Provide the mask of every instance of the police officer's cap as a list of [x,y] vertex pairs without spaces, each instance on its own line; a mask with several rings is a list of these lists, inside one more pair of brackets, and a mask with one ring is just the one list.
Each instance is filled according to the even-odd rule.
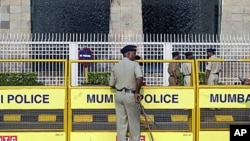
[[121,53],[124,54],[127,52],[132,51],[136,51],[137,46],[133,45],[128,45],[126,46],[121,49]]
[[216,50],[217,49],[209,48],[208,47],[207,52],[215,52]]
[[185,55],[186,57],[193,54],[193,52],[186,52]]
[[172,55],[173,57],[179,55],[179,52],[173,52]]

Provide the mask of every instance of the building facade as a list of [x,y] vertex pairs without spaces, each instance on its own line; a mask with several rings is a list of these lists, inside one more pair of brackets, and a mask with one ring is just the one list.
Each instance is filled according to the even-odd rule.
[[248,0],[222,0],[222,4],[221,25],[221,33],[224,34],[249,34],[250,32],[250,1]]
[[[106,16],[99,18],[108,18],[109,24],[109,33],[118,34],[123,34],[127,35],[136,34],[148,33],[147,29],[152,28],[156,29],[157,27],[164,28],[164,25],[151,24],[147,23],[147,21],[151,20],[150,23],[153,21],[159,22],[158,19],[162,20],[161,17],[167,18],[171,20],[175,20],[173,16],[168,17],[166,10],[158,11],[154,11],[154,5],[160,5],[157,3],[151,3],[146,0],[107,0],[102,3],[110,3],[105,6],[110,6],[110,11],[103,11],[104,15],[109,15],[110,17]],[[0,33],[6,33],[4,34],[15,33],[34,33],[36,25],[33,23],[36,23],[36,17],[38,17],[39,12],[36,7],[44,1],[36,0],[0,0]],[[206,34],[246,34],[250,33],[250,0],[218,0],[214,2],[218,4],[218,33],[211,33],[204,31],[200,32]],[[195,5],[192,3],[196,0],[190,0],[188,4],[183,4],[183,6],[189,7],[193,6],[195,9]],[[174,5],[169,1],[165,1],[162,5],[166,7],[166,5]],[[169,34],[182,34],[182,31],[177,33],[171,32],[166,31],[165,33]],[[180,11],[186,7],[179,6],[179,8],[173,10]],[[188,34],[188,31],[183,31],[183,34]],[[209,24],[213,24],[208,22],[208,20],[214,20],[212,19],[206,19]],[[160,31],[161,35],[165,31]],[[103,8],[103,6],[99,6],[98,8]],[[182,11],[187,13],[191,11]],[[176,11],[174,15],[179,14]],[[147,17],[147,19],[143,19],[143,17]],[[82,32],[76,30],[77,33]],[[164,11],[166,12],[165,17],[164,15]],[[201,21],[202,23],[207,22],[205,21]],[[158,31],[155,29],[154,33]],[[191,32],[194,33],[201,34],[196,32]],[[94,5],[92,2],[90,5]],[[85,9],[80,7],[79,9]],[[52,12],[49,14],[53,14],[53,10]],[[55,32],[59,32],[56,29]],[[155,17],[153,18],[148,18],[149,17]],[[163,17],[161,14],[163,12]],[[161,15],[160,17],[156,15]],[[178,18],[183,18],[179,16]],[[182,2],[181,0],[178,2]],[[79,13],[77,13],[79,17]],[[196,31],[199,29],[195,29]]]
[[31,4],[30,0],[1,0],[0,3],[0,33],[4,34],[17,33],[31,33]]

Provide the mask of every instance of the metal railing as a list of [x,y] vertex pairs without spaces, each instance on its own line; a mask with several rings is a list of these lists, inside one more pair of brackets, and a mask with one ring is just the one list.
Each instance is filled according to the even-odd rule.
[[[58,76],[61,83],[55,85],[49,84],[46,85],[46,81],[41,81],[38,76],[37,80],[44,83],[44,86],[1,86],[0,103],[5,107],[0,110],[0,120],[6,120],[0,122],[1,126],[0,131],[14,131],[12,128],[14,127],[15,131],[41,131],[62,131],[67,129],[68,138],[71,132],[89,132],[86,130],[98,131],[101,127],[103,131],[115,132],[114,113],[114,105],[112,102],[113,95],[115,91],[106,86],[80,85],[74,85],[76,75],[83,75],[83,82],[90,81],[90,77],[86,77],[86,73],[106,72],[102,70],[96,71],[91,71],[83,72],[83,74],[75,73],[74,68],[77,65],[86,62],[105,64],[110,68],[121,60],[43,60],[41,59],[37,60],[25,59],[11,60],[2,59],[0,63],[2,66],[13,63],[21,69],[18,71],[13,71],[14,69],[1,71],[2,73],[17,72],[15,73],[31,72],[35,72],[39,75],[39,71],[21,71],[28,66],[32,66],[32,62],[49,64],[52,63],[61,63],[63,75],[59,74],[56,75],[48,73],[47,77],[53,79]],[[143,102],[145,108],[150,117],[154,117],[153,121],[160,125],[159,128],[151,122],[151,125],[154,132],[164,131],[165,132],[192,132],[196,139],[199,140],[199,133],[205,131],[229,131],[229,124],[249,124],[249,107],[249,90],[248,86],[239,84],[238,76],[247,77],[242,71],[246,72],[250,62],[250,59],[219,59],[215,60],[209,59],[198,59],[194,60],[141,60],[138,62],[147,63],[162,63],[165,68],[169,62],[175,62],[181,63],[185,62],[192,63],[192,86],[188,87],[182,86],[169,86],[165,85],[155,86],[150,85],[143,87],[142,92],[145,98]],[[200,82],[200,77],[199,72],[204,71],[200,69],[200,64],[205,62],[220,62],[230,70],[235,75],[229,75],[229,77],[237,77],[237,80],[219,85],[205,85]],[[56,104],[44,111],[44,105],[33,106],[28,104],[24,105],[20,104],[22,94],[43,93],[51,93],[54,104]],[[171,96],[174,92],[179,94],[180,103],[176,105],[172,103],[166,103],[166,101],[157,99],[154,101],[152,95],[158,98],[157,96],[165,96],[164,92],[168,93],[167,97]],[[105,93],[106,103],[99,105],[103,102],[100,98],[97,103],[93,103],[94,99],[90,94],[100,95]],[[50,117],[54,121],[55,120],[51,114],[57,115],[58,119],[56,124],[46,123],[43,120]],[[51,115],[49,116],[41,116],[39,120],[43,123],[38,123],[34,120],[41,114]],[[6,95],[10,95],[9,104],[2,100]],[[31,128],[30,123],[22,123],[31,120],[36,125]],[[233,72],[236,65],[244,66],[241,68],[238,67],[239,71]],[[64,105],[56,105],[64,99]],[[89,103],[83,100],[87,100],[86,95],[90,95],[89,99]],[[180,120],[180,115],[188,116],[184,121],[183,116]],[[60,108],[53,109],[53,106],[59,106]],[[164,71],[163,77],[168,77]],[[59,97],[60,93],[66,94]],[[175,119],[170,116],[175,114]],[[19,117],[23,114],[23,120]],[[86,71],[84,68],[80,71]],[[174,122],[179,120],[182,122]],[[49,70],[49,67],[44,68]]]
[[[220,62],[223,66],[229,63],[228,68],[234,75],[237,79],[234,84],[229,85],[227,84],[213,85],[209,85],[201,84],[196,80],[197,107],[196,112],[197,110],[197,120],[196,124],[197,128],[196,134],[198,139],[204,139],[208,136],[213,136],[215,132],[212,131],[219,131],[221,136],[228,139],[228,134],[230,125],[234,124],[241,125],[250,124],[250,119],[249,114],[250,116],[249,107],[250,109],[249,100],[246,99],[249,95],[249,86],[242,84],[238,77],[246,78],[249,75],[245,75],[240,72],[235,72],[234,69],[235,65],[240,64],[243,66],[249,66],[250,60],[248,59],[197,59],[196,62],[196,66],[199,66],[199,63],[206,62]],[[196,68],[196,77],[198,80],[201,79],[199,75],[199,70],[200,69]],[[214,141],[218,137],[214,136]],[[228,132],[222,132],[226,130]],[[244,67],[240,69],[245,69]]]
[[[169,87],[163,86],[143,86],[142,90],[141,92],[144,98],[142,102],[148,114],[154,117],[153,120],[158,126],[154,124],[151,125],[154,131],[185,131],[192,132],[195,130],[194,126],[195,120],[194,104],[195,90],[195,76],[193,72],[191,75],[192,80],[191,86],[173,86]],[[108,85],[86,85],[76,86],[72,85],[72,79],[69,83],[69,97],[71,101],[69,103],[69,132],[88,132],[89,130],[100,131],[115,131],[115,124],[114,119],[110,122],[109,116],[115,115],[114,108],[114,96],[115,90],[111,89]],[[78,63],[88,62],[93,63],[108,63],[113,64],[118,62],[121,60],[69,60],[69,75],[74,74],[73,67]],[[138,62],[149,63],[164,63],[164,64],[176,62],[183,62],[192,64],[192,71],[194,72],[194,60],[141,60]],[[168,99],[168,97],[172,97],[173,95],[177,95],[180,103],[176,105],[174,101]],[[90,82],[93,78],[87,77],[82,81],[86,81]],[[85,117],[85,121],[78,121],[79,116]],[[186,116],[186,120],[180,119],[182,116]],[[95,82],[96,81],[101,78],[99,77],[94,78]],[[83,74],[87,75],[89,72]],[[177,121],[176,123],[176,119],[181,121]],[[178,117],[175,119],[174,117]],[[168,93],[164,92],[167,91]]]
[[[52,80],[49,82],[56,82],[48,86],[46,80],[41,80],[41,77],[39,78],[41,72],[37,71],[5,71],[0,73],[1,80],[0,83],[0,103],[1,107],[0,112],[0,129],[1,133],[6,132],[24,132],[22,131],[30,132],[34,131],[53,132],[66,132],[67,128],[67,124],[64,123],[67,121],[67,95],[66,91],[67,87],[68,71],[68,64],[67,60],[42,60],[18,59],[8,60],[0,60],[0,65],[16,65],[20,67],[20,70],[23,70],[34,63],[42,64],[46,66],[54,63],[60,64],[61,68],[61,73],[54,74],[47,72],[46,74],[47,78]],[[45,67],[45,70],[49,68]]]
[[[203,59],[207,58],[206,49],[211,47],[217,49],[216,54],[219,58],[226,59],[247,59],[250,55],[250,35],[224,35],[202,34],[143,34],[131,35],[131,42],[128,41],[120,42],[111,39],[120,38],[126,35],[118,34],[63,34],[50,33],[46,34],[0,34],[0,59],[69,59],[74,60],[78,59],[78,50],[84,47],[88,47],[93,51],[95,60],[117,60],[123,58],[119,50],[125,45],[130,44],[134,44],[138,46],[138,53],[142,58],[144,60],[170,60],[172,57],[170,52],[177,51],[181,52],[181,59],[185,59],[184,53],[188,51],[194,52],[195,59]],[[220,77],[220,82],[228,84],[234,84],[237,79],[236,73],[249,77],[246,70],[250,69],[248,65],[238,63],[229,63],[222,66],[223,73]],[[146,73],[145,77],[147,85],[156,86],[168,85],[163,82],[168,78],[162,76],[165,69],[161,64],[147,63],[143,68]],[[61,68],[60,66],[54,65],[50,66],[45,72],[43,66],[35,63],[33,65],[29,65],[21,70],[18,66],[13,66],[7,65],[1,66],[0,72],[7,71],[40,71],[39,79],[42,80],[47,79],[46,85],[54,85],[53,80],[49,80],[45,74],[48,71],[52,73],[60,72]],[[91,67],[90,71],[96,72],[97,71],[101,71],[105,72],[110,70],[109,66],[97,64],[97,65]],[[76,86],[80,84],[84,76],[80,76],[75,79],[74,85]],[[199,67],[201,71],[205,71],[205,63],[201,63]],[[80,67],[76,66],[74,71],[77,73],[81,73]],[[232,74],[228,68],[231,67],[233,72]]]

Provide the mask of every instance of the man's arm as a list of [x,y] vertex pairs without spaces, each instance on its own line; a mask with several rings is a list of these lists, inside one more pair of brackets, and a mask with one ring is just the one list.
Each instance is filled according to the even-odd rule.
[[207,84],[208,79],[210,75],[212,65],[211,62],[208,62],[207,66],[206,67],[206,81],[205,79],[206,83]]
[[191,74],[192,72],[192,64],[190,63],[188,63],[187,70],[188,68],[188,73]]
[[142,81],[142,77],[138,77],[140,78],[136,78],[136,89],[135,93],[137,94],[141,93],[140,92]]
[[116,81],[114,71],[113,69],[111,72],[109,84],[111,87],[112,88],[116,89],[115,88],[115,85]]
[[135,97],[135,101],[138,103],[140,103],[141,99],[140,91],[143,79],[143,76],[142,71],[138,63],[136,63],[135,69],[136,83]]
[[210,72],[212,71],[208,70],[206,72],[206,84],[208,79],[210,75]]
[[178,82],[178,78],[176,72],[176,71],[178,68],[177,63],[173,63],[172,70],[171,70],[174,77],[176,81],[176,84]]

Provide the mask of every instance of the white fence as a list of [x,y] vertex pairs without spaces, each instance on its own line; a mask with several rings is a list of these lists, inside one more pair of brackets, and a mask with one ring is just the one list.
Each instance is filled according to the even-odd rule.
[[[120,38],[124,39],[124,35],[89,34],[32,34],[28,35],[22,34],[16,34],[12,35],[0,35],[0,58],[3,59],[78,59],[78,50],[84,47],[89,47],[94,53],[94,58],[99,60],[117,60],[122,58],[120,50],[124,45],[131,44],[138,45],[138,53],[143,59],[148,60],[171,59],[171,51],[179,51],[181,54],[181,59],[185,59],[184,54],[185,52],[190,51],[194,52],[195,58],[207,58],[206,49],[210,47],[217,49],[216,54],[218,57],[226,59],[248,59],[250,55],[250,35],[222,35],[218,36],[214,35],[179,35],[157,34],[139,35],[131,36],[124,41],[117,42]],[[19,72],[38,72],[39,76],[39,81],[43,82],[47,85],[61,85],[63,77],[62,72],[63,67],[59,64],[53,64],[31,63],[27,64],[21,63],[0,63],[0,72],[6,72],[10,71]],[[167,64],[155,63],[148,63],[143,66],[146,83],[150,86],[157,86],[168,85],[167,78]],[[229,62],[225,62],[223,65],[223,72],[220,78],[221,83],[234,84],[239,81],[237,76],[250,77],[249,71],[250,67],[249,63]],[[78,85],[82,83],[84,75],[83,68],[79,65],[75,64],[72,69],[75,73],[72,77],[72,85]],[[101,63],[91,64],[89,71],[94,72],[109,72],[113,64]],[[206,63],[202,63],[200,66],[200,71],[204,71]]]

